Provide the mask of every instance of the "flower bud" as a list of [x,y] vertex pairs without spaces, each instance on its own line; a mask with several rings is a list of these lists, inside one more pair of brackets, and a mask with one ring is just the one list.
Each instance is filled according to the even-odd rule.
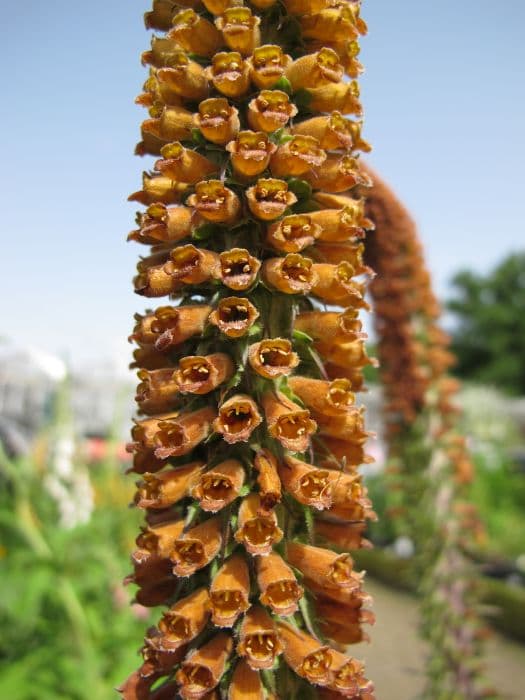
[[262,277],[267,284],[283,293],[290,294],[306,294],[317,284],[317,278],[313,270],[313,264],[311,260],[296,253],[291,253],[282,258],[270,258],[263,263],[262,272]]
[[200,154],[193,150],[185,148],[178,142],[174,142],[162,147],[161,152],[163,159],[155,161],[155,169],[167,176],[179,181],[194,184],[207,175],[217,172],[218,166]]
[[328,478],[328,471],[320,469],[292,457],[285,457],[285,464],[279,465],[279,475],[286,491],[292,495],[294,499],[303,504],[321,510],[330,507],[332,500],[332,485]]
[[249,251],[243,248],[233,248],[228,251],[222,252],[219,257],[220,263],[220,273],[219,277],[224,285],[235,291],[242,291],[247,289],[253,285],[255,281],[261,265],[260,261],[256,258],[250,255]]
[[221,223],[225,224],[232,223],[237,219],[240,213],[241,207],[240,201],[237,195],[223,184],[220,180],[205,180],[195,184],[195,193],[189,196],[186,203],[192,207],[206,220],[215,223]]
[[219,627],[229,627],[233,626],[238,617],[249,608],[250,578],[247,562],[241,554],[234,554],[221,567],[213,579],[210,589],[212,612],[212,622]]
[[317,430],[317,424],[311,419],[308,411],[303,409],[280,392],[276,394],[268,392],[262,396],[262,403],[265,413],[269,434],[280,442],[284,448],[296,452],[303,452],[307,449],[310,437]]
[[294,614],[298,607],[298,602],[303,594],[303,590],[299,585],[293,572],[280,555],[271,551],[267,556],[256,558],[257,583],[260,593],[260,602],[264,605],[270,607],[274,614],[282,616],[288,616]]
[[160,202],[166,204],[173,204],[178,202],[182,193],[187,189],[187,183],[178,182],[171,177],[161,176],[152,176],[147,173],[143,173],[143,189],[132,194],[128,197],[128,201],[136,201],[146,206]]
[[358,38],[360,34],[366,34],[367,30],[366,23],[359,17],[359,5],[355,3],[346,3],[336,7],[323,9],[314,14],[305,15],[300,17],[300,22],[304,39],[314,39],[331,42],[342,41],[350,39],[354,40]]
[[181,359],[177,371],[173,374],[174,380],[181,393],[204,394],[214,390],[222,383],[229,380],[234,372],[234,366],[232,361],[229,356],[223,353],[217,353],[206,356],[188,356]]
[[198,481],[194,486],[192,490],[192,497],[199,500],[201,508],[206,511],[216,512],[232,502],[237,498],[244,483],[245,476],[245,472],[241,463],[236,460],[230,459],[219,464],[209,471],[201,475]]
[[218,555],[222,542],[222,524],[220,518],[215,516],[180,534],[174,542],[170,554],[170,558],[174,565],[173,570],[174,574],[181,577],[188,577],[208,564]]
[[359,100],[359,87],[356,81],[352,81],[348,83],[333,83],[307,88],[310,95],[309,109],[313,112],[331,112],[335,109],[343,114],[349,114],[361,116],[363,112],[362,106]]
[[230,98],[238,99],[247,93],[250,87],[250,68],[247,62],[244,61],[240,53],[236,52],[224,52],[216,53],[213,57],[211,66],[206,69],[207,76],[217,91]]
[[231,50],[239,52],[242,56],[248,56],[252,54],[255,48],[260,45],[260,17],[253,15],[249,7],[230,7],[226,9],[222,15],[215,20],[215,25],[222,33],[224,41]]
[[175,649],[191,641],[197,637],[207,624],[210,614],[210,598],[206,588],[200,588],[189,595],[181,599],[167,611],[163,615],[158,627],[161,634],[160,647],[165,650]]
[[287,542],[287,556],[289,563],[303,573],[305,577],[305,583],[308,587],[311,581],[319,587],[335,588],[347,590],[351,590],[359,588],[361,584],[361,578],[353,573],[353,561],[349,553],[338,554],[329,550],[296,542]]
[[155,448],[155,457],[162,459],[186,455],[208,436],[211,431],[211,424],[216,412],[213,408],[209,407],[195,411],[181,414],[175,419],[161,420],[158,424],[158,429],[154,438]]
[[275,625],[269,614],[261,606],[253,605],[243,618],[239,633],[240,640],[237,646],[237,653],[246,660],[252,670],[271,669],[277,657],[282,651],[282,645],[279,639]]
[[330,670],[332,662],[331,649],[309,635],[286,623],[278,621],[277,625],[281,640],[284,645],[284,657],[287,664],[301,677],[306,679],[309,683],[317,685],[326,685],[330,679]]
[[173,249],[170,254],[171,260],[164,265],[164,270],[175,280],[180,283],[187,284],[199,284],[207,282],[215,276],[218,265],[219,258],[218,254],[208,250],[197,247],[191,244],[187,244]]
[[267,231],[267,242],[275,249],[281,252],[290,253],[296,253],[301,251],[305,248],[313,245],[318,237],[321,235],[322,229],[320,225],[313,222],[312,217],[308,214],[299,214],[287,216],[270,226]]
[[185,100],[194,101],[202,100],[208,95],[209,89],[208,80],[204,68],[195,61],[191,61],[184,51],[179,51],[171,58],[169,67],[165,67],[159,68],[156,75],[161,87],[165,84],[171,90]]
[[338,155],[329,155],[321,166],[316,169],[314,173],[306,173],[305,178],[311,185],[317,189],[332,193],[336,193],[343,192],[357,185],[365,187],[371,186],[372,182],[368,175],[360,170],[357,159],[350,156],[337,154]]
[[193,462],[187,465],[155,474],[147,473],[143,474],[143,481],[138,483],[138,489],[135,500],[137,507],[144,508],[162,509],[169,507],[188,495],[192,487],[197,481],[205,464],[201,462]]
[[184,342],[195,335],[202,333],[211,310],[210,306],[202,304],[177,307],[164,306],[158,308],[153,312],[142,316],[136,315],[137,321],[133,333],[129,338],[143,345],[152,345],[159,351],[165,351]]
[[169,558],[174,543],[183,531],[184,525],[184,519],[165,522],[155,526],[143,527],[136,541],[138,547],[162,558]]
[[268,449],[262,449],[256,455],[254,462],[254,466],[258,473],[257,481],[259,488],[259,494],[261,501],[261,509],[264,511],[270,511],[281,499],[281,483],[277,469],[277,461],[274,455]]
[[190,652],[175,675],[176,680],[179,685],[179,692],[183,700],[199,700],[217,686],[223,674],[227,660],[233,649],[233,643],[230,637],[224,633],[219,633],[208,642],[198,649]]
[[319,142],[320,147],[327,150],[344,149],[348,151],[362,150],[367,152],[371,150],[369,144],[361,139],[361,135],[362,122],[355,122],[342,116],[340,112],[334,110],[331,115],[319,116],[294,124],[292,131],[295,134],[299,134],[316,138]]
[[223,438],[227,443],[232,444],[239,442],[247,442],[253,431],[262,421],[257,405],[251,397],[245,394],[239,394],[234,396],[222,403],[219,409],[219,415],[215,420],[213,426],[215,431],[221,434]]
[[188,207],[182,206],[168,207],[160,202],[149,206],[145,213],[138,215],[137,220],[140,228],[130,233],[127,239],[151,245],[178,241],[190,235],[192,227],[192,210]]
[[228,700],[265,700],[266,696],[263,684],[258,673],[250,668],[243,659],[237,662],[228,692]]
[[202,133],[205,138],[215,144],[223,145],[235,138],[240,128],[240,123],[237,109],[229,104],[225,98],[211,98],[200,102],[198,113],[194,115],[194,124]]
[[176,40],[186,51],[197,54],[201,56],[212,57],[217,51],[222,43],[222,37],[220,33],[213,24],[201,16],[191,9],[185,9],[177,13],[174,17],[172,23],[172,29],[168,34],[168,38]]
[[274,512],[261,512],[261,501],[258,494],[252,493],[243,499],[239,509],[238,520],[238,528],[235,534],[235,540],[243,545],[250,555],[267,555],[282,538],[283,534],[277,523],[277,518]]
[[353,277],[355,273],[354,268],[347,262],[343,262],[337,265],[333,265],[326,263],[315,263],[312,267],[313,272],[317,277],[317,282],[313,285],[312,293],[326,303],[335,304],[357,308],[369,308],[363,297],[364,290],[363,285],[353,281]]
[[297,202],[297,198],[292,192],[288,190],[288,184],[283,180],[269,178],[271,179],[259,179],[256,184],[246,190],[246,198],[249,209],[256,218],[268,221],[276,219],[283,215],[287,208],[291,206]]
[[306,88],[315,88],[325,85],[341,81],[344,73],[342,65],[340,64],[338,55],[331,49],[326,47],[315,53],[308,54],[295,60],[288,68],[286,72],[286,76],[292,85],[294,92]]
[[284,53],[281,47],[276,45],[265,45],[257,48],[253,51],[253,55],[246,60],[250,68],[250,76],[253,83],[260,89],[271,88],[280,78],[284,76],[287,69],[292,64],[292,59],[288,55]]
[[275,152],[277,147],[271,142],[270,142],[266,133],[262,132],[240,131],[235,140],[227,144],[226,149],[231,155],[230,156],[233,168],[236,174],[242,177],[254,177],[262,173],[268,166],[271,155]]
[[299,376],[289,378],[288,384],[292,390],[306,406],[311,411],[315,414],[321,414],[321,416],[340,416],[352,410],[355,399],[355,395],[350,391],[351,387],[351,383],[346,379],[337,379],[330,382],[328,381]]
[[289,119],[294,117],[297,113],[297,108],[286,93],[278,90],[262,90],[257,96],[252,99],[248,105],[247,115],[248,121],[252,129],[269,133],[284,127],[288,123]]
[[217,307],[209,316],[210,323],[217,326],[222,333],[231,338],[237,338],[243,336],[252,326],[259,316],[259,313],[249,300],[241,297],[227,297],[220,300]]
[[268,379],[275,379],[284,376],[288,376],[299,363],[299,357],[292,349],[292,344],[288,339],[276,338],[274,339],[266,339],[250,346],[248,353],[248,360],[251,367],[256,373]]
[[298,135],[292,137],[292,139],[281,145],[271,159],[270,168],[272,175],[279,177],[302,176],[306,173],[321,167],[327,157],[325,152],[320,148],[317,139],[307,136]]

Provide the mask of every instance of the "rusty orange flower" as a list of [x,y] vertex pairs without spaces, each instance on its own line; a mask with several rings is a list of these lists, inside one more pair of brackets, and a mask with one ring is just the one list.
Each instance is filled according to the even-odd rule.
[[248,351],[248,361],[253,370],[258,374],[269,379],[274,379],[284,376],[288,376],[299,363],[299,357],[292,349],[292,345],[289,340],[281,338],[275,338],[273,339],[267,339],[251,345]]
[[240,660],[236,665],[228,693],[228,700],[264,700],[266,696],[263,684],[258,673],[250,668],[246,661]]
[[215,416],[215,409],[208,407],[196,411],[181,414],[174,419],[167,419],[159,421],[157,431],[154,436],[155,456],[161,459],[186,455],[208,436],[211,431],[212,423]]
[[184,525],[184,521],[180,519],[169,521],[143,528],[136,540],[138,547],[162,558],[169,558],[174,543],[183,531]]
[[237,646],[237,653],[246,660],[249,666],[254,670],[268,669],[272,667],[277,657],[283,650],[274,621],[266,611],[260,606],[254,604],[244,616],[239,633],[240,642]]
[[217,307],[209,316],[209,322],[218,327],[220,331],[230,338],[237,338],[243,336],[253,325],[259,316],[259,312],[248,299],[234,296],[224,298],[220,300]]
[[178,95],[186,100],[199,100],[204,99],[207,95],[209,90],[208,81],[203,67],[196,62],[191,60],[184,51],[180,50],[170,55],[170,63],[168,67],[160,67],[156,74],[157,79],[161,85],[165,83]]
[[307,214],[300,214],[287,216],[281,220],[269,226],[267,230],[267,242],[275,249],[281,252],[290,253],[298,253],[308,246],[312,246],[321,234],[322,230],[321,226],[313,221],[311,216]]
[[184,206],[168,207],[160,202],[149,206],[144,214],[138,216],[139,229],[134,230],[129,234],[128,239],[151,245],[176,242],[190,235],[192,227],[192,210]]
[[261,273],[264,280],[267,284],[281,292],[288,294],[306,294],[319,282],[313,266],[312,260],[297,253],[290,253],[283,258],[269,258],[263,264]]
[[260,46],[260,17],[252,14],[251,10],[247,7],[238,6],[226,8],[222,15],[215,20],[215,25],[222,33],[225,42],[230,49],[238,52],[245,56],[251,55],[256,47]]
[[215,389],[224,382],[229,380],[234,372],[234,366],[230,357],[224,353],[215,353],[207,356],[189,356],[181,358],[178,369],[173,374],[173,380],[181,393],[206,394]]
[[237,175],[243,177],[251,178],[261,174],[268,166],[270,158],[277,148],[269,139],[265,132],[240,131],[234,140],[227,144],[226,149],[230,154],[231,162],[234,170]]
[[208,642],[188,655],[174,677],[179,685],[179,693],[184,700],[199,700],[216,687],[224,671],[225,666],[233,648],[231,637],[224,633],[219,633]]
[[135,327],[130,339],[146,346],[151,345],[161,352],[173,347],[202,332],[212,308],[206,305],[189,305],[177,308],[168,306],[160,307],[154,311],[143,316],[137,314]]
[[254,430],[262,421],[257,404],[249,395],[243,394],[238,394],[225,401],[219,408],[219,415],[215,420],[213,426],[215,431],[221,434],[224,440],[230,444],[247,441]]
[[273,176],[278,177],[292,177],[303,176],[310,172],[312,173],[311,177],[315,179],[315,174],[325,161],[327,157],[326,152],[320,147],[317,139],[311,136],[295,135],[285,143],[279,146],[277,150],[271,159],[270,168]]
[[328,478],[328,470],[319,469],[298,459],[289,456],[284,459],[285,463],[280,465],[279,470],[279,475],[285,490],[289,493],[298,501],[304,505],[310,506],[320,510],[330,507],[332,502],[332,485]]
[[164,614],[158,626],[161,635],[160,648],[164,650],[174,649],[193,640],[205,627],[210,615],[210,597],[206,588],[200,588],[189,595],[181,599],[168,610]]
[[261,500],[259,494],[251,493],[241,501],[238,516],[238,526],[235,536],[235,540],[243,545],[250,555],[266,555],[271,551],[273,546],[283,538],[283,531],[278,527],[277,518],[273,511],[262,511],[261,506]]
[[259,94],[250,101],[247,112],[247,118],[251,128],[257,131],[262,131],[270,133],[284,127],[298,112],[297,108],[286,93],[278,90],[262,90]]
[[286,76],[292,85],[294,91],[310,87],[315,88],[325,85],[340,82],[344,72],[343,67],[340,63],[338,55],[333,49],[326,47],[315,53],[308,54],[295,60],[288,68],[286,72]]
[[176,407],[179,388],[172,378],[173,371],[169,368],[165,369],[150,370],[142,369],[138,373],[138,378],[141,380],[137,387],[136,399],[140,412],[150,415],[166,412],[172,410]]
[[205,70],[208,78],[218,92],[230,98],[237,99],[241,97],[247,93],[250,87],[250,68],[239,52],[234,51],[232,52],[221,52],[214,55],[212,60],[212,64]]
[[242,291],[247,289],[253,285],[256,279],[261,265],[260,261],[249,253],[249,251],[243,248],[233,248],[229,250],[222,252],[219,257],[220,267],[220,275],[221,282],[234,291]]
[[172,38],[180,44],[185,51],[203,56],[212,57],[220,47],[223,41],[221,34],[213,24],[198,14],[192,8],[182,10],[175,15],[172,21],[172,29],[168,34],[168,38]]
[[238,197],[232,190],[228,188],[219,180],[206,180],[197,183],[195,186],[195,192],[187,200],[187,204],[195,209],[196,212],[205,219],[214,223],[233,223],[238,217],[240,213],[240,201]]
[[312,582],[319,587],[336,588],[344,590],[352,590],[358,588],[360,584],[360,578],[354,576],[352,558],[349,553],[338,554],[329,550],[296,542],[287,542],[287,556],[290,563],[304,574],[307,587]]
[[263,449],[256,453],[254,461],[254,466],[258,473],[257,481],[259,488],[259,494],[261,501],[261,507],[263,511],[271,511],[274,506],[281,500],[281,483],[278,472],[277,465],[277,461],[274,455],[268,449]]
[[311,435],[317,430],[317,424],[311,419],[308,411],[303,409],[280,392],[274,393],[267,392],[262,398],[262,404],[265,414],[269,434],[280,442],[287,449],[301,453],[307,449]]
[[277,45],[266,45],[255,48],[247,62],[250,67],[250,76],[253,83],[262,90],[272,87],[285,73],[292,61],[290,57],[284,53],[281,47]]
[[143,508],[163,509],[172,505],[189,494],[193,485],[198,479],[204,466],[203,462],[193,462],[187,465],[155,474],[145,472],[142,482],[139,482],[135,501],[137,506]]
[[200,249],[191,244],[183,245],[173,249],[170,254],[170,259],[164,266],[165,272],[173,278],[176,282],[186,284],[200,284],[208,281],[216,276],[219,263],[219,258],[218,254],[211,251]]
[[293,572],[280,555],[275,552],[271,552],[266,556],[256,558],[257,581],[260,593],[260,602],[271,609],[277,616],[288,616],[294,614],[298,607],[298,603],[303,594],[303,589],[299,585]]
[[213,623],[219,627],[232,627],[239,616],[249,608],[250,580],[248,566],[244,557],[239,554],[234,554],[220,567],[211,584],[210,591]]
[[199,105],[199,111],[194,115],[193,122],[195,127],[199,129],[207,140],[219,145],[223,145],[235,138],[240,129],[240,123],[237,109],[229,104],[225,98],[212,98],[202,101]]
[[323,416],[340,416],[352,410],[354,405],[355,397],[351,390],[351,382],[346,379],[338,379],[331,381],[319,380],[308,377],[294,376],[289,379],[288,383],[291,389],[314,414],[320,414]]
[[270,178],[268,179],[259,179],[256,184],[246,190],[246,199],[249,209],[256,218],[266,221],[271,221],[276,219],[283,215],[287,208],[297,202],[297,198],[293,192],[289,191],[287,181]]
[[222,529],[220,517],[215,516],[180,534],[173,543],[170,558],[173,563],[173,574],[184,578],[190,576],[200,569],[209,564],[211,560],[217,556],[222,543]]
[[244,483],[245,476],[245,472],[241,463],[234,459],[230,459],[220,463],[215,467],[200,476],[198,483],[195,484],[192,490],[192,496],[198,500],[202,509],[207,511],[215,512],[223,508],[237,498]]
[[288,665],[300,676],[315,685],[327,685],[330,680],[330,671],[332,663],[332,654],[328,646],[322,644],[312,637],[287,623],[279,621],[277,624],[280,637],[284,647],[284,657]]

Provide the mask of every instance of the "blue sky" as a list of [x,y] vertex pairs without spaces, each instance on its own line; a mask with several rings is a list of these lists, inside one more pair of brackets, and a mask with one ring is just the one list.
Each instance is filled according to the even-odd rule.
[[[138,56],[150,43],[140,18],[148,3],[140,0],[91,0],[85,3],[27,1],[9,4],[0,32],[3,49],[1,127],[3,166],[0,176],[2,254],[1,335],[71,357],[76,362],[128,353],[123,340],[130,330],[132,313],[146,305],[131,292],[130,281],[139,248],[124,241],[132,226],[135,207],[126,202],[127,194],[140,188],[140,174],[150,163],[132,155],[143,111],[132,103],[146,75]],[[447,293],[450,276],[462,266],[486,271],[507,253],[525,247],[523,216],[525,151],[524,46],[525,3],[521,0],[443,0],[439,2],[367,0],[362,7],[371,32],[362,42],[362,59],[368,71],[361,84],[366,116],[365,136],[375,145],[369,160],[394,187],[417,219],[438,293]]]

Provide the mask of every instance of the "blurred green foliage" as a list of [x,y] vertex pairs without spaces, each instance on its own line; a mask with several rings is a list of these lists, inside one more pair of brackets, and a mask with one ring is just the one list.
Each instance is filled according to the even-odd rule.
[[137,650],[148,621],[137,618],[129,608],[132,592],[123,588],[121,581],[130,568],[128,556],[138,529],[138,514],[126,508],[131,496],[115,460],[109,459],[92,470],[92,483],[95,490],[96,505],[90,522],[71,529],[59,528],[56,505],[42,486],[46,464],[38,465],[38,458],[9,460],[2,453],[0,464],[0,526],[2,533],[0,574],[0,697],[12,700],[90,700],[117,697],[113,689],[138,665]]
[[457,295],[447,303],[447,308],[456,315],[458,323],[453,333],[452,349],[458,360],[455,370],[459,376],[495,386],[513,395],[525,395],[525,287],[525,252],[510,255],[487,275],[479,275],[467,270],[457,273],[452,281]]

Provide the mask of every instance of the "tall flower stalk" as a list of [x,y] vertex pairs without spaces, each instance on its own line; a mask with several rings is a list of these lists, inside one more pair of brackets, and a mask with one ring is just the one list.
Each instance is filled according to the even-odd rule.
[[125,698],[226,698],[230,700],[274,698],[373,698],[373,684],[365,678],[363,665],[343,650],[366,637],[361,624],[373,621],[363,583],[348,550],[366,545],[361,533],[373,513],[357,467],[368,460],[363,410],[355,402],[355,392],[363,388],[362,368],[368,364],[360,318],[369,268],[363,263],[363,238],[371,224],[364,214],[364,200],[351,193],[356,186],[369,187],[371,180],[359,167],[358,153],[371,147],[361,138],[358,39],[367,31],[356,0],[335,3],[313,0],[254,0],[249,6],[223,0],[204,0],[200,3],[157,0],[145,17],[147,27],[162,32],[141,57],[150,74],[137,101],[149,110],[136,153],[156,157],[152,171],[144,172],[142,189],[129,197],[144,206],[129,238],[150,248],[137,265],[134,290],[143,297],[168,300],[137,317],[131,338],[136,345],[133,366],[138,369],[138,416],[132,431],[133,472],[139,475],[135,504],[145,512],[145,523],[132,556],[136,599],[145,606],[163,606],[158,622],[145,636],[142,665],[119,689]]

